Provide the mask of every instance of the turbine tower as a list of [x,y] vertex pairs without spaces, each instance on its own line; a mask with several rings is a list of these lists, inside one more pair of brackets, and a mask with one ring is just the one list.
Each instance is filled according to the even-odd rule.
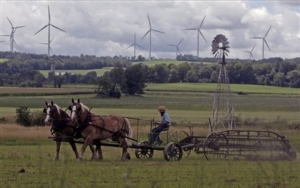
[[255,44],[251,51],[244,51],[242,52],[246,52],[250,54],[250,61],[252,57],[254,60],[254,57],[252,53],[252,52],[254,49],[256,45]]
[[184,29],[187,30],[196,30],[197,32],[197,59],[199,59],[199,34],[201,34],[201,35],[205,41],[206,42],[207,42],[205,38],[200,29],[205,19],[206,15],[205,15],[199,27],[198,28],[194,28]]
[[264,44],[266,44],[270,51],[271,51],[271,50],[266,40],[265,39],[270,30],[272,26],[270,26],[264,37],[249,37],[252,39],[261,39],[262,41],[262,59],[264,59]]
[[179,49],[179,45],[180,45],[184,38],[183,37],[177,45],[172,44],[168,44],[168,46],[172,46],[176,47],[176,57],[177,59],[178,53],[181,54]]
[[51,51],[50,42],[51,44],[50,35],[50,26],[51,26],[57,29],[66,33],[67,32],[59,28],[58,27],[51,24],[50,11],[49,4],[48,6],[48,13],[49,21],[47,25],[46,25],[37,32],[36,31],[35,35],[47,27],[48,27],[48,44],[47,42],[48,48],[48,57],[50,57],[50,49]]
[[149,33],[150,37],[148,38],[150,38],[150,42],[149,55],[149,61],[151,61],[151,45],[152,47],[151,40],[151,33],[152,31],[160,33],[165,34],[164,32],[153,29],[152,28],[150,19],[148,13],[147,13],[149,24],[149,29],[144,36],[143,36],[141,40]]
[[14,50],[14,44],[17,45],[14,39],[14,34],[18,28],[22,28],[26,26],[18,26],[14,27],[12,23],[7,16],[7,19],[9,22],[11,26],[12,30],[11,29],[11,34],[9,35],[2,35],[5,36],[9,36],[10,38],[10,52],[13,52]]
[[[215,56],[218,60],[220,65],[220,72],[219,72],[217,88],[214,99],[212,112],[209,124],[210,131],[213,132],[216,127],[220,126],[226,129],[230,129],[235,128],[234,112],[234,108],[233,103],[231,97],[231,93],[228,75],[226,68],[225,55],[227,56],[229,51],[229,43],[227,39],[224,35],[220,34],[213,39],[212,44],[212,51]],[[220,42],[222,45],[221,47],[219,46]]]
[[134,48],[134,60],[136,56],[136,46],[140,47],[140,48],[144,49],[144,48],[136,43],[136,35],[134,32],[134,43],[127,47],[127,49],[133,46]]

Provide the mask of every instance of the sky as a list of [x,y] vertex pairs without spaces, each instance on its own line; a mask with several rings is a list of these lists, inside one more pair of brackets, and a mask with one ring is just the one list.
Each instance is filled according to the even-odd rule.
[[[150,42],[149,33],[143,38],[149,29],[148,14],[153,28],[164,33],[152,32],[152,46],[151,55],[157,58],[163,58],[176,59],[176,47],[170,45],[176,45],[182,40],[179,46],[181,54],[197,55],[197,30],[185,30],[191,28],[198,28],[203,20],[200,30],[206,40],[200,35],[199,42],[199,57],[213,57],[211,45],[215,37],[220,34],[224,35],[228,40],[230,48],[229,58],[249,59],[250,54],[243,51],[251,51],[256,60],[262,59],[262,39],[253,39],[249,37],[264,37],[271,26],[265,39],[271,50],[265,45],[264,58],[281,57],[282,59],[300,57],[300,0],[266,0],[262,1],[250,0],[171,1],[138,1],[134,0],[110,1],[91,0],[87,1],[68,0],[62,1],[55,0],[49,1],[12,1],[0,0],[0,35],[10,35],[12,29],[8,18],[14,26],[26,26],[15,30],[14,39],[17,45],[14,50],[23,53],[47,54],[47,45],[40,43],[48,43],[48,28],[36,33],[48,23],[48,5],[50,9],[51,24],[65,31],[63,32],[53,27],[50,30],[52,55],[65,55],[76,56],[85,55],[106,56],[134,56],[134,48],[129,46],[134,43],[134,34],[136,34],[136,43],[142,47],[136,47],[136,56],[141,55],[147,58],[149,57]],[[0,51],[10,51],[9,36],[0,36]]]

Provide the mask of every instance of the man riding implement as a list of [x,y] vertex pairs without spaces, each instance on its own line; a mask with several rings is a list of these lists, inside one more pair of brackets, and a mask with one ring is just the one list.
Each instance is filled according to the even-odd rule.
[[162,141],[159,137],[160,132],[165,131],[163,130],[168,130],[171,125],[171,119],[169,115],[166,111],[166,110],[165,106],[159,106],[158,109],[162,118],[160,122],[154,122],[155,125],[159,125],[153,129],[152,129],[151,133],[152,135],[150,141],[150,145],[153,145],[156,141],[158,145],[161,145]]

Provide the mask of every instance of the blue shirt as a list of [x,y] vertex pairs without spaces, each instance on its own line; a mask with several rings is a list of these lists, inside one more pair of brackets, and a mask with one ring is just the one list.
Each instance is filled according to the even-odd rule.
[[168,122],[167,126],[169,126],[167,127],[171,126],[171,120],[169,115],[167,115],[169,114],[165,112],[163,116],[162,117],[161,122],[163,123],[164,122]]

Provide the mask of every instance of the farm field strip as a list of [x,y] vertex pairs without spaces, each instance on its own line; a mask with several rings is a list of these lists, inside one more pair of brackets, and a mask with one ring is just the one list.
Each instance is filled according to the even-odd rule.
[[[102,76],[105,72],[110,71],[112,71],[110,70],[114,68],[112,67],[105,67],[101,69],[85,69],[87,70],[82,69],[76,70],[77,69],[73,70],[58,70],[60,69],[55,70],[56,73],[60,73],[63,74],[67,72],[69,73],[76,74],[84,75],[88,73],[88,72],[95,71],[97,74],[97,76]],[[46,77],[48,77],[49,70],[40,70],[38,71]]]

